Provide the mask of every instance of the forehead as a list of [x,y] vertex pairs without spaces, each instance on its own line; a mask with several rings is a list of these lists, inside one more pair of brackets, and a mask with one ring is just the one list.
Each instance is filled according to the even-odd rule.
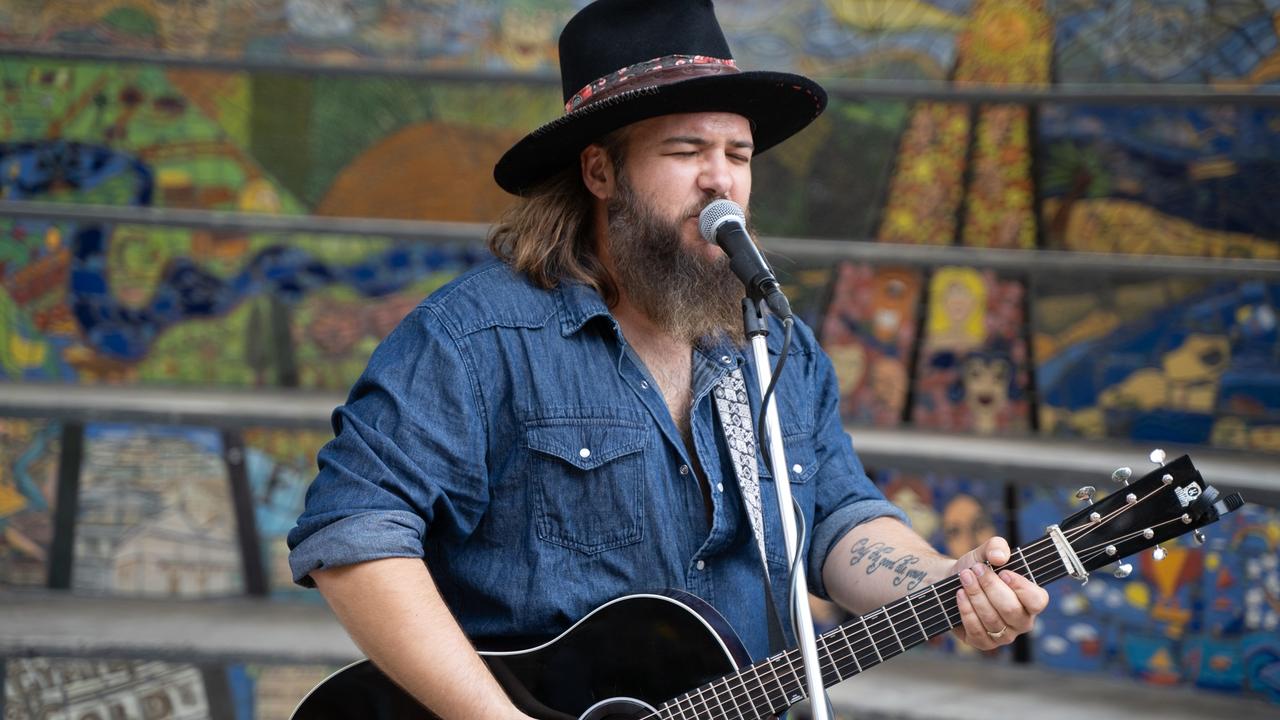
[[639,121],[629,126],[626,133],[632,144],[661,143],[671,138],[684,137],[695,137],[710,141],[720,140],[736,143],[749,143],[753,140],[750,122],[744,116],[723,112],[705,112],[664,115]]

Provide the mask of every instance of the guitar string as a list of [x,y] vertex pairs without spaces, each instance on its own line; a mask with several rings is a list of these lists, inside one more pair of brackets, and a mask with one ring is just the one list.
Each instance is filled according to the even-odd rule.
[[[790,704],[795,691],[804,689],[802,673],[795,670],[793,653],[797,650],[792,649],[766,659],[749,667],[757,677],[757,682],[772,713],[774,697],[759,678],[761,666],[767,668],[783,694],[781,700]],[[820,639],[827,647],[827,667],[819,667],[819,671],[824,677],[831,673],[838,681],[850,677],[857,673],[845,675],[841,671],[841,663],[847,667],[850,658],[862,669],[856,652],[867,649],[865,645],[854,649],[845,630],[846,624],[824,634]],[[696,694],[704,709],[711,709],[710,701],[703,695],[708,691],[712,691],[712,699],[721,709],[725,709],[723,698],[728,696],[740,713],[735,697],[745,694],[733,692],[732,683],[744,673],[738,673],[695,689],[664,704],[664,708],[675,703],[683,718],[683,711],[678,708],[678,701],[688,700],[691,710],[698,711],[692,698]],[[865,615],[861,619],[880,612],[881,617],[875,624],[888,623],[890,630],[897,640],[900,650],[890,650],[889,658],[905,652],[907,648],[897,636],[897,632],[892,623],[906,617],[909,611],[920,624],[910,595]],[[1135,502],[1122,505],[1102,519],[1064,532],[1073,541],[1101,527],[1117,516],[1131,510],[1139,503],[1157,495],[1165,486],[1161,485]],[[934,610],[928,610],[926,616],[934,630],[922,632],[923,640],[910,642],[912,647],[931,637],[963,624],[957,619],[952,619],[953,613],[945,606],[941,606],[944,611],[942,625],[933,624],[939,619]],[[1022,553],[1024,568],[1034,576],[1026,550],[1033,549],[1033,560],[1038,563],[1046,558],[1053,558],[1056,553],[1056,546],[1043,553],[1038,551],[1052,544],[1051,538],[1043,537],[1019,549]],[[849,651],[845,657],[839,657],[840,648],[831,649],[837,629],[843,636],[843,640]],[[956,575],[930,585],[931,589],[944,585],[954,585],[958,580]],[[743,689],[747,698],[754,706],[758,701],[749,686],[743,682]],[[866,633],[871,646],[879,654],[879,645],[875,635],[869,629]],[[784,660],[791,671],[779,677],[780,665]],[[1048,577],[1048,572],[1058,564],[1051,562],[1041,572],[1043,577]],[[1143,531],[1138,531],[1114,542],[1120,542],[1141,535]],[[907,612],[889,612],[893,609],[905,604]],[[1051,582],[1068,574],[1064,572],[1046,580]],[[790,691],[782,679],[790,680],[794,686]],[[1158,524],[1153,527],[1180,521],[1176,518]],[[715,685],[724,685],[725,694],[720,692]],[[946,589],[946,592],[958,591],[959,586]],[[880,642],[888,641],[889,635],[878,638]],[[1088,552],[1104,545],[1099,545],[1080,552]],[[1089,559],[1097,557],[1102,552],[1095,552]],[[959,618],[958,606],[953,614]]]
[[[802,675],[795,670],[792,656],[794,652],[783,652],[748,668],[754,671],[757,676],[757,683],[771,712],[775,706],[775,694],[767,689],[759,678],[759,671],[761,667],[767,668],[778,688],[784,694],[779,699],[788,705],[792,704],[795,691],[803,688]],[[680,713],[680,717],[684,717],[684,710],[682,706],[686,700],[691,711],[699,713],[697,705],[701,704],[705,710],[711,710],[713,701],[722,710],[727,709],[723,701],[726,696],[734,703],[736,712],[741,716],[741,710],[737,706],[736,697],[743,694],[733,692],[732,683],[736,676],[730,676],[721,681],[697,688],[671,701],[672,709]],[[844,675],[840,667],[842,663],[847,667],[848,661],[851,657],[857,662],[856,649],[851,648],[851,654],[843,658],[838,657],[839,650],[832,650],[831,646],[834,639],[835,631],[823,635],[821,639],[827,647],[827,667],[820,667],[819,671],[823,676],[834,675],[837,681],[856,674]],[[933,631],[926,632],[920,641],[912,641],[912,647],[935,634],[940,634],[961,624],[958,619],[958,607],[953,613],[944,608],[944,622],[940,625],[935,624],[938,618],[933,610],[928,611],[929,624],[933,627]],[[910,599],[909,596],[897,602],[868,614],[872,615],[879,611],[883,617],[875,623],[892,622],[893,615],[888,612],[890,608],[902,604]],[[1081,536],[1096,528],[1096,523],[1089,526],[1083,526],[1073,531],[1075,536]],[[756,697],[749,687],[744,686],[747,698],[754,705],[758,705],[760,698]],[[778,672],[783,660],[792,670],[780,677]],[[890,649],[888,657],[894,657],[908,649],[899,641],[900,652]],[[1036,553],[1035,558],[1037,562],[1047,557],[1051,558],[1054,553]],[[1042,575],[1047,577],[1046,570],[1056,567],[1057,563],[1050,563],[1047,567],[1042,569]],[[868,630],[867,635],[873,646],[876,647],[875,636]],[[842,626],[838,628],[844,636],[845,645],[849,645],[847,633],[842,632],[846,629]],[[952,584],[953,576],[933,585]],[[1043,545],[1045,541],[1037,541],[1022,548]],[[782,678],[790,680],[793,687],[789,690]],[[722,693],[715,687],[719,684],[723,685],[727,693]],[[1067,573],[1062,573],[1052,577],[1053,581]],[[705,697],[707,690],[711,692],[711,700]],[[1120,509],[1116,514],[1127,510],[1130,505]],[[880,637],[881,642],[888,640],[888,635]],[[1129,537],[1135,537],[1142,532],[1138,531]],[[806,693],[800,692],[801,698]],[[1026,567],[1030,568],[1030,564],[1026,563]],[[694,703],[695,695],[698,702]]]
[[[803,676],[795,670],[791,652],[785,652],[771,657],[749,668],[757,673],[757,681],[764,698],[756,697],[749,687],[743,687],[747,690],[746,696],[752,705],[758,706],[762,698],[766,703],[771,713],[774,709],[776,700],[780,700],[788,705],[793,704],[794,693],[804,687],[802,682]],[[700,687],[672,701],[672,709],[680,713],[679,717],[684,718],[683,704],[687,701],[691,711],[695,712],[695,717],[706,716],[704,711],[713,709],[712,702],[719,706],[719,710],[725,710],[724,697],[728,697],[734,704],[734,710],[741,716],[741,710],[735,698],[743,693],[733,693],[731,686],[734,675],[721,681]],[[824,678],[833,674],[837,681],[850,677],[855,673],[845,676],[839,668],[842,662],[846,665],[851,656],[856,661],[856,653],[843,658],[838,657],[839,650],[831,650],[835,630],[823,635],[820,639],[827,647],[827,663],[818,669]],[[935,611],[929,611],[928,618],[932,629],[923,635],[924,639],[943,632],[960,625],[958,607],[954,613],[946,611],[944,615],[945,619],[941,625],[936,624],[938,618]],[[774,693],[768,690],[758,678],[760,667],[767,667],[783,694],[781,698],[777,698]],[[783,677],[790,680],[793,688],[789,689],[778,675],[779,667],[784,660],[792,672],[784,673]],[[899,642],[900,651],[889,649],[889,658],[906,651],[906,647]],[[860,617],[864,618],[877,612],[886,611],[893,606],[887,606]],[[1046,557],[1052,557],[1053,553],[1037,554],[1035,559],[1039,561]],[[1042,570],[1042,575],[1048,577],[1047,571],[1058,564],[1052,563]],[[887,622],[892,616],[885,612],[883,618],[876,623]],[[1086,534],[1091,528],[1085,527],[1075,534],[1080,535]],[[714,686],[723,684],[727,693],[722,693]],[[873,635],[868,631],[866,632],[874,647],[875,640]],[[844,626],[838,628],[845,636],[845,644],[849,645],[847,635],[843,632]],[[710,690],[713,697],[709,701],[704,695]],[[944,584],[954,578],[947,578],[934,585]],[[1061,573],[1048,581],[1054,580],[1066,574]],[[888,640],[888,635],[880,637],[881,642]],[[914,641],[910,644],[914,647],[918,642]],[[1034,547],[1038,542],[1025,547]],[[702,704],[702,711],[696,706]],[[892,605],[901,604],[901,600]],[[696,694],[698,702],[694,703]],[[735,717],[731,715],[723,717]]]

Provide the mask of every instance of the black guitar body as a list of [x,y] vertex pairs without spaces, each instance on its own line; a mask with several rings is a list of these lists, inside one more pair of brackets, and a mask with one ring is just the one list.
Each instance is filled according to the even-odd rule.
[[[544,720],[628,720],[649,715],[667,700],[748,665],[749,656],[725,620],[703,600],[677,590],[658,593],[627,596],[601,606],[550,642],[519,651],[481,650],[481,656],[514,703],[527,714]],[[433,720],[436,716],[426,710],[366,659],[336,672],[304,698],[293,714],[293,720]]]

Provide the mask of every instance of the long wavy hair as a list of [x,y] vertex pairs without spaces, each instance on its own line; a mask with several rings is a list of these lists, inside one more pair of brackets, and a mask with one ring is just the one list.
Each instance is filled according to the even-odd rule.
[[[576,164],[552,176],[523,194],[491,228],[487,241],[490,252],[530,278],[535,286],[550,290],[565,281],[581,282],[595,289],[611,307],[619,298],[617,283],[597,256],[592,228],[594,197],[583,183],[580,167]],[[595,143],[603,148],[612,164],[617,177],[623,170],[625,128],[611,133]]]

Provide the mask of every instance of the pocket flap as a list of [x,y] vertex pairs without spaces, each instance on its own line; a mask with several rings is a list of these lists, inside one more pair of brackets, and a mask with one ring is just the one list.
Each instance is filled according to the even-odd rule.
[[[806,434],[784,438],[784,447],[791,483],[804,483],[815,474],[817,467],[816,456],[811,439]],[[771,469],[764,462],[762,454],[757,461],[758,471],[761,478],[772,480],[773,476]]]
[[591,470],[620,457],[643,450],[648,440],[648,432],[643,426],[595,419],[565,419],[561,420],[543,420],[528,424],[526,438],[528,447],[534,451],[555,457],[581,470]]

